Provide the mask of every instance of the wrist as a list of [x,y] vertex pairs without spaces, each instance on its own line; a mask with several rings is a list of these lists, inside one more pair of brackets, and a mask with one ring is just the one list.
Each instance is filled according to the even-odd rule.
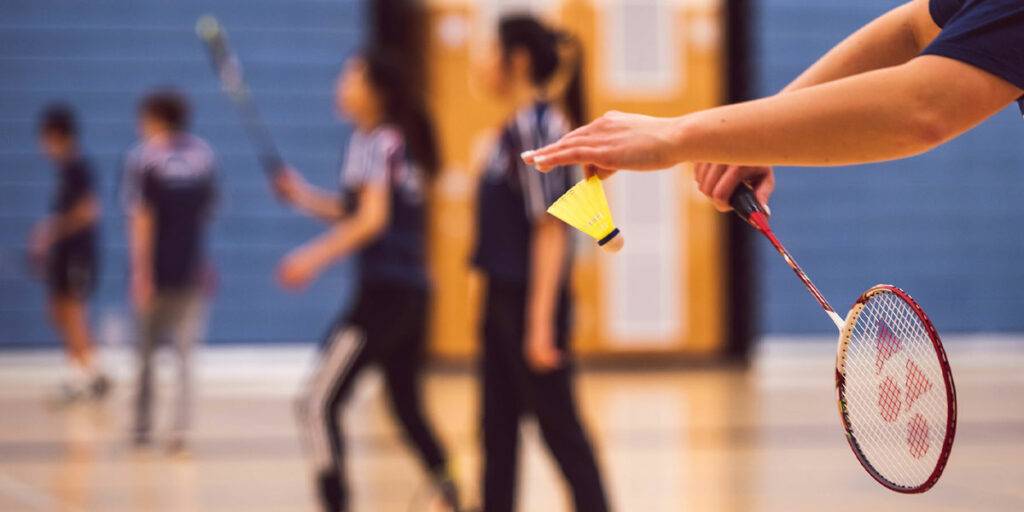
[[693,148],[698,130],[698,121],[696,113],[672,118],[669,123],[668,136],[670,151],[669,158],[675,164],[692,161],[699,160],[694,153]]

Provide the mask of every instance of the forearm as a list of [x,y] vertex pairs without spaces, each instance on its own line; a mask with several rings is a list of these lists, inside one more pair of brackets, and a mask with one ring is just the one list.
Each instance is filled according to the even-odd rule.
[[321,269],[351,254],[368,243],[380,233],[381,229],[357,218],[339,222],[324,234],[309,242],[306,246],[310,260],[316,268]]
[[318,218],[326,222],[334,222],[341,218],[342,214],[341,201],[337,194],[330,193],[311,187],[301,194],[294,204],[300,210],[310,216]]
[[537,325],[553,321],[560,287],[562,282],[568,243],[568,234],[565,226],[552,217],[545,215],[534,228],[531,259],[531,274],[529,278],[527,316],[528,325]]
[[916,57],[938,32],[938,28],[931,23],[927,0],[914,0],[894,9],[881,16],[848,37],[828,52],[781,91],[788,92],[870,71],[903,64]]
[[938,145],[979,123],[1012,101],[1019,92],[1007,83],[964,64],[938,57],[920,57],[905,65],[878,70],[764,99],[702,111],[675,120],[675,161],[728,162],[741,165],[791,165],[824,166],[882,161],[918,154]]
[[71,236],[88,227],[93,225],[96,221],[99,215],[99,207],[97,201],[93,198],[88,198],[80,201],[67,213],[54,216],[51,221],[53,228],[52,232],[55,240],[57,240]]

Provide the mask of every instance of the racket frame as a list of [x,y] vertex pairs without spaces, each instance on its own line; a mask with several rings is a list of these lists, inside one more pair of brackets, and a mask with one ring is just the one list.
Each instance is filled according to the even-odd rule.
[[[884,284],[874,286],[860,296],[845,318],[838,314],[774,234],[768,222],[768,213],[757,200],[749,186],[744,184],[736,188],[730,200],[730,204],[737,215],[765,236],[812,295],[839,330],[835,371],[837,401],[841,423],[852,451],[869,475],[886,488],[899,493],[910,494],[924,493],[936,484],[945,468],[954,442],[957,419],[956,395],[950,365],[938,334],[932,323],[918,303],[908,294],[896,286]],[[915,487],[901,486],[887,480],[877,472],[864,455],[851,429],[844,395],[845,385],[845,361],[846,351],[857,317],[870,296],[890,291],[906,302],[925,327],[941,367],[946,391],[947,411],[946,434],[936,466],[926,481]]]
[[[839,416],[849,445],[855,456],[866,472],[880,484],[892,491],[905,494],[917,494],[925,492],[934,486],[941,476],[947,464],[955,438],[957,419],[956,393],[950,365],[937,331],[923,309],[908,293],[896,286],[888,284],[878,284],[865,291],[857,300],[847,315],[847,321],[840,334],[835,369],[835,383]],[[907,304],[924,327],[935,353],[938,358],[946,392],[947,416],[945,435],[936,465],[929,477],[922,484],[912,487],[903,486],[889,481],[876,470],[863,452],[852,430],[845,399],[845,369],[847,349],[858,317],[869,299],[881,293],[893,293]]]

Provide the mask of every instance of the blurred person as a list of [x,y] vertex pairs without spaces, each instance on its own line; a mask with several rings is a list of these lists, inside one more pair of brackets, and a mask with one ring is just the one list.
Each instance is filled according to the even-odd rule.
[[205,141],[189,133],[190,109],[186,98],[175,89],[154,91],[143,98],[138,108],[138,125],[141,141],[127,154],[124,172],[124,197],[128,215],[131,296],[138,316],[139,333],[138,358],[138,386],[135,407],[134,441],[139,447],[151,443],[153,399],[153,358],[159,347],[168,343],[172,345],[178,360],[177,393],[168,450],[176,453],[186,448],[192,405],[192,352],[204,335],[206,319],[205,277],[207,273],[206,236],[217,194],[216,161],[214,153]]
[[753,187],[759,200],[766,206],[774,187],[773,170],[767,165],[830,166],[883,161],[916,155],[930,150],[962,134],[1017,100],[1024,109],[1024,3],[1019,0],[913,0],[889,11],[845,39],[775,96],[672,118],[663,118],[612,112],[543,149],[523,154],[525,161],[545,171],[559,165],[581,164],[604,177],[619,169],[651,170],[667,168],[681,162],[695,162],[695,182],[719,210],[727,211],[734,187],[745,182]]
[[344,456],[345,446],[339,415],[360,374],[372,364],[382,369],[392,411],[444,504],[452,510],[459,510],[458,494],[447,456],[423,412],[421,375],[425,357],[431,287],[426,264],[426,206],[428,187],[440,164],[433,127],[419,90],[412,89],[400,59],[382,50],[369,49],[349,59],[337,81],[335,96],[338,113],[355,125],[339,177],[339,193],[308,185],[298,172],[287,167],[276,179],[278,195],[305,214],[328,224],[325,233],[290,252],[281,263],[278,274],[281,285],[294,290],[303,288],[332,263],[352,254],[359,255],[357,294],[353,308],[339,315],[323,339],[319,362],[299,402],[299,414],[315,462],[320,503],[324,511],[344,511],[350,508]]
[[86,397],[103,398],[107,393],[111,384],[98,365],[88,319],[88,300],[96,286],[98,271],[97,234],[100,206],[96,195],[92,167],[81,151],[78,139],[78,126],[74,112],[68,105],[51,104],[42,111],[39,128],[39,142],[43,152],[58,170],[58,184],[52,201],[51,214],[36,224],[29,244],[33,264],[46,278],[50,316],[65,345],[70,364],[71,374],[61,388],[61,400],[67,402]]
[[484,512],[508,512],[514,510],[521,420],[532,414],[571,491],[576,511],[601,512],[610,509],[592,446],[579,417],[573,385],[574,367],[569,345],[572,301],[568,283],[571,272],[571,241],[567,226],[546,212],[546,207],[574,184],[574,167],[559,167],[544,175],[532,171],[519,160],[520,152],[554,142],[584,118],[581,76],[581,50],[574,38],[550,28],[528,15],[513,15],[499,20],[497,38],[476,64],[480,82],[493,96],[514,106],[514,113],[506,120],[485,164],[479,189],[477,233],[473,264],[487,278],[482,335],[483,345],[481,358],[483,455],[482,491]]

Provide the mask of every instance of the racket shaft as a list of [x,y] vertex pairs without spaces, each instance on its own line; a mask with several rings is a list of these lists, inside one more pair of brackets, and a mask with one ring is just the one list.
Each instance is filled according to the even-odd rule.
[[754,227],[765,236],[790,267],[841,332],[845,322],[835,311],[822,294],[811,281],[807,275],[796,262],[774,234],[770,227],[767,214],[755,196],[752,190],[745,184],[736,188],[730,200],[730,204],[738,216]]
[[754,212],[749,217],[748,221],[758,229],[769,241],[776,250],[783,258],[796,275],[834,323],[839,330],[842,330],[845,322],[838,314],[823,295],[776,237],[768,224],[766,216],[761,212]]
[[218,28],[217,32],[209,37],[201,37],[207,49],[211,64],[225,91],[235,104],[241,116],[243,125],[251,141],[257,149],[259,161],[265,173],[271,177],[277,174],[284,165],[268,128],[263,121],[255,104],[252,100],[238,59],[231,52],[223,31]]
[[254,103],[247,96],[235,101],[242,116],[242,120],[250,139],[257,149],[261,166],[267,175],[274,176],[280,171],[284,164],[267,126],[263,121]]

